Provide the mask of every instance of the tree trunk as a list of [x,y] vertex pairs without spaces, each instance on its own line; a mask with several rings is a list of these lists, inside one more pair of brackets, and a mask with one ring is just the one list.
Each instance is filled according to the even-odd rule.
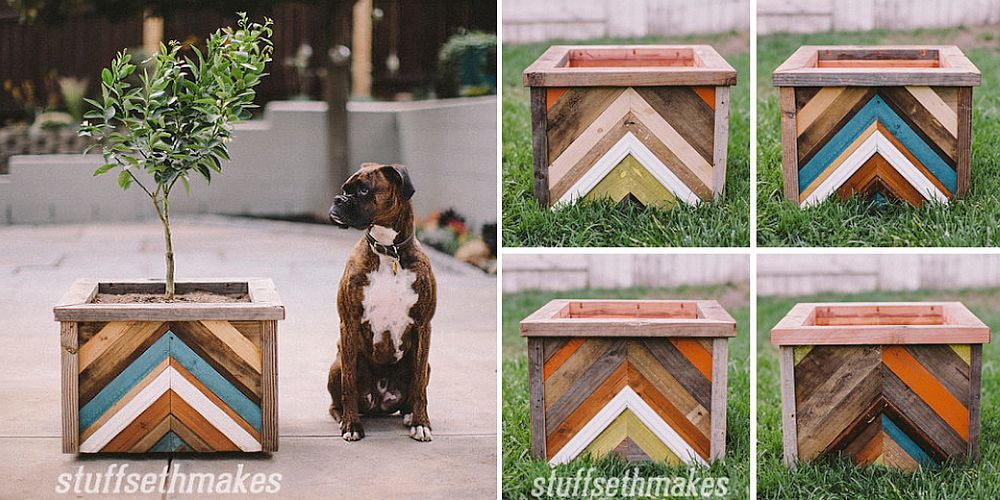
[[174,275],[175,267],[169,216],[169,201],[168,196],[164,196],[162,204],[162,212],[161,207],[157,207],[164,230],[165,244],[166,275],[165,282],[165,299],[172,301],[175,295],[175,280]]

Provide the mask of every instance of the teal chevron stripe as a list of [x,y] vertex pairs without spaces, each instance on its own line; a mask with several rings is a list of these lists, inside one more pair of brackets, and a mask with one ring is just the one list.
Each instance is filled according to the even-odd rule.
[[820,175],[824,172],[837,157],[860,136],[863,131],[875,121],[879,122],[952,193],[956,190],[957,180],[956,172],[921,139],[880,96],[876,95],[869,100],[816,154],[799,172],[799,188],[802,192]]
[[92,399],[80,409],[79,418],[79,425],[81,432],[89,427],[130,390],[141,381],[145,379],[149,373],[167,357],[170,350],[170,343],[172,338],[176,338],[171,332],[167,332],[158,339],[134,361],[109,383]]
[[171,343],[171,357],[178,362],[193,375],[213,393],[245,420],[252,427],[260,433],[262,425],[262,415],[260,407],[253,402],[180,339],[174,336]]
[[918,463],[922,466],[936,468],[938,465],[921,447],[908,436],[887,416],[883,413],[882,418],[882,427],[886,435],[892,439],[908,454]]
[[148,451],[153,452],[170,452],[191,450],[191,448],[185,441],[172,431],[168,431],[158,442],[151,447]]

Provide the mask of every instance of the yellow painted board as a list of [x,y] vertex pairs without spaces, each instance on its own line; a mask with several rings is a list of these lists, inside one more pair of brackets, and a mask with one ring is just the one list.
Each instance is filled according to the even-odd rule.
[[604,198],[610,198],[614,201],[619,202],[627,196],[631,194],[645,206],[657,206],[663,208],[671,208],[677,204],[676,197],[664,186],[637,160],[632,155],[628,155],[617,165],[586,195],[584,199],[593,200]]

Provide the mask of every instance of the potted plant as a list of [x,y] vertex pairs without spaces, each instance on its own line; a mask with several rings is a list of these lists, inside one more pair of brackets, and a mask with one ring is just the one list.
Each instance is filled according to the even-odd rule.
[[277,450],[276,371],[276,321],[284,318],[284,309],[269,279],[215,280],[175,283],[170,221],[170,196],[179,182],[189,192],[192,173],[210,180],[228,158],[227,144],[236,122],[249,117],[258,84],[272,55],[271,20],[253,24],[241,12],[237,29],[223,28],[208,36],[204,52],[192,46],[193,57],[182,56],[180,44],[171,41],[148,59],[135,84],[136,67],[124,50],[101,73],[101,94],[85,117],[80,134],[94,138],[105,160],[93,175],[116,171],[118,184],[124,190],[136,185],[149,197],[164,231],[166,272],[164,281],[109,282],[79,279],[54,309],[55,318],[62,326],[63,452],[270,451]]

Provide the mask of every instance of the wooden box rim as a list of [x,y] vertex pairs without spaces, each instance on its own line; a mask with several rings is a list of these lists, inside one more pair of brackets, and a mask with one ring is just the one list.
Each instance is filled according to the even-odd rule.
[[[798,303],[788,312],[771,331],[771,343],[780,346],[809,345],[886,345],[909,344],[981,344],[990,342],[990,328],[960,302],[930,302],[854,302]],[[938,308],[942,317],[942,324],[895,324],[847,325],[819,326],[815,325],[816,312],[824,308],[875,308],[875,314],[879,314],[880,308]]]
[[[964,87],[979,86],[981,82],[981,72],[956,45],[842,45],[820,46],[805,45],[799,48],[772,73],[773,85],[779,87],[818,86],[951,86]],[[940,66],[931,68],[897,67],[890,66],[826,68],[817,67],[818,55],[823,52],[873,52],[872,56],[877,56],[886,52],[909,51],[937,51]]]
[[[727,86],[736,85],[736,70],[710,45],[670,45],[645,44],[639,45],[552,45],[522,73],[525,87],[582,87],[605,86],[694,86],[698,85]],[[692,51],[696,66],[650,66],[646,67],[624,66],[600,67],[566,67],[571,51],[624,51],[687,50]]]
[[145,285],[163,283],[163,279],[137,280],[106,280],[80,279],[76,281],[53,308],[55,321],[126,321],[130,320],[149,321],[245,320],[252,321],[284,320],[285,315],[284,307],[271,278],[246,278],[242,279],[187,279],[176,282],[188,286],[229,284],[233,285],[246,284],[250,302],[230,303],[163,303],[141,304],[94,304],[90,302],[97,293],[100,284],[129,285]]
[[[687,300],[623,299],[615,300],[593,299],[554,299],[520,322],[520,334],[525,337],[702,337],[710,338],[736,336],[735,321],[716,300]],[[635,305],[638,309],[643,304],[655,305],[688,304],[696,308],[697,319],[634,317],[623,316],[607,318],[596,318],[590,317],[578,318],[560,317],[567,312],[571,303],[618,306],[625,305]]]

